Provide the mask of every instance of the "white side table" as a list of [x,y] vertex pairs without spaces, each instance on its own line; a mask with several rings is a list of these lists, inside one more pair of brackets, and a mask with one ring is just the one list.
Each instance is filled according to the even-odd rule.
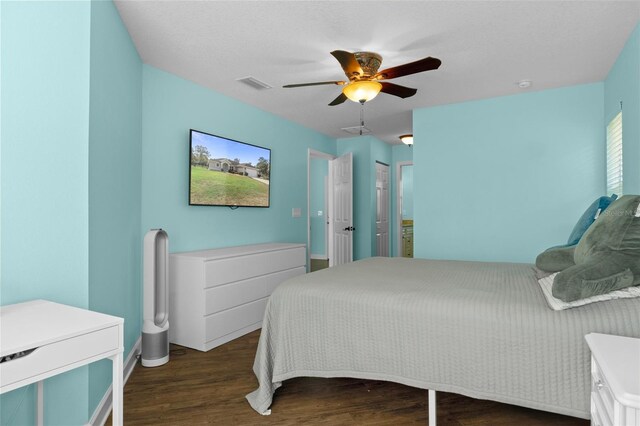
[[107,357],[113,361],[113,425],[123,425],[123,319],[116,317],[43,300],[32,301],[0,307],[0,361],[0,394],[34,383],[38,382],[37,423],[43,425],[43,380],[50,377]]
[[591,368],[592,376],[591,407],[591,424],[599,426],[640,426],[640,339],[596,333],[592,333],[585,336],[592,354]]

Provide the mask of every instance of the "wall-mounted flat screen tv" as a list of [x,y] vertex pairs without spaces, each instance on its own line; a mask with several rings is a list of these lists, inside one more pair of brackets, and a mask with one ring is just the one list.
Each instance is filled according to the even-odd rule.
[[243,207],[269,207],[270,199],[271,150],[269,149],[190,129],[190,156],[189,205]]

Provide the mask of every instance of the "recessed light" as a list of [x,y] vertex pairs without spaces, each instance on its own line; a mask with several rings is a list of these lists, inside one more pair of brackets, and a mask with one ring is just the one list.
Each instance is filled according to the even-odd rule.
[[532,85],[532,81],[530,80],[521,80],[516,83],[519,88],[524,89],[528,88]]

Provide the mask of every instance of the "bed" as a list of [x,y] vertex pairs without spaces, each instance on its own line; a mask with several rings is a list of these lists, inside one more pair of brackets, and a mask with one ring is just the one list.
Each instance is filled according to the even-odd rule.
[[550,309],[537,281],[536,270],[529,264],[450,261],[396,258],[371,258],[293,278],[280,285],[271,296],[267,306],[253,369],[260,386],[246,398],[257,412],[267,414],[276,390],[285,380],[296,377],[346,377],[391,381],[429,390],[450,392],[583,418],[590,418],[590,355],[584,339],[585,334],[595,332],[640,337],[640,298],[605,301],[562,311]]

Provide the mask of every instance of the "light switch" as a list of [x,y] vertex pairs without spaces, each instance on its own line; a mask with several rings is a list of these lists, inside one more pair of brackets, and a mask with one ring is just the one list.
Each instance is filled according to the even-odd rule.
[[[322,216],[323,214],[323,212],[322,211],[318,211],[317,214],[318,216]],[[640,210],[640,205],[639,208]]]
[[292,217],[297,218],[297,217],[301,217],[301,209],[299,208],[292,208]]

